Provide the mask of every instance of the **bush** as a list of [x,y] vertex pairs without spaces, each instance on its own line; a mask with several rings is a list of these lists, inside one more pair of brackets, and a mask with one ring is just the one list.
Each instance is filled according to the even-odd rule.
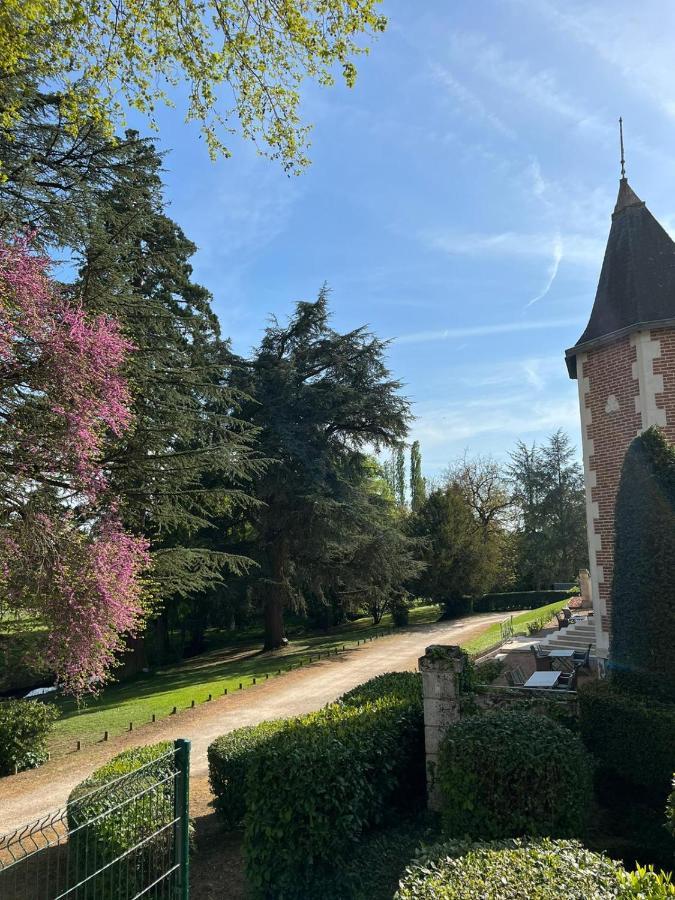
[[406,809],[424,800],[424,762],[422,697],[412,702],[391,697],[355,707],[341,702],[309,715],[290,721],[259,748],[250,762],[246,786],[245,849],[249,881],[260,897],[305,898],[312,895],[311,883],[343,866],[364,832],[382,822],[393,808]]
[[234,829],[242,826],[246,807],[246,777],[252,758],[260,747],[285,725],[286,720],[279,719],[237,729],[216,739],[208,748],[209,779],[214,798],[214,808],[227,829]]
[[469,717],[450,728],[440,748],[437,777],[442,799],[443,830],[450,837],[468,836],[487,839],[528,835],[577,836],[585,830],[592,787],[591,762],[578,737],[549,718],[531,713],[506,710]]
[[621,865],[603,855],[591,852],[575,841],[524,841],[515,839],[502,842],[475,844],[449,843],[430,848],[407,871],[395,896],[397,900],[494,900],[535,900],[559,900],[566,898],[581,900],[617,900]]
[[646,791],[653,802],[662,810],[675,766],[675,704],[663,704],[623,691],[606,681],[589,683],[578,693],[581,735],[587,747],[607,771]]
[[475,665],[474,678],[476,683],[485,685],[493,682],[501,675],[505,668],[505,665],[503,661],[492,658]]
[[487,594],[473,600],[473,612],[491,612],[536,609],[558,601],[566,599],[570,596],[570,592],[562,590],[556,591],[551,590],[547,591],[531,591]]
[[612,615],[613,627],[610,660],[612,679],[616,684],[652,697],[675,702],[675,655],[672,650],[675,639],[675,450],[658,429],[652,428],[633,440],[625,456],[616,502],[614,564],[612,583]]
[[675,775],[673,776],[672,787],[673,789],[668,798],[666,806],[666,827],[671,834],[675,839]]
[[[72,791],[68,801],[67,814],[69,830],[69,859],[71,863],[71,879],[73,883],[89,878],[87,890],[99,900],[118,900],[118,878],[123,877],[127,896],[134,894],[163,872],[173,838],[172,829],[167,829],[155,838],[138,847],[139,843],[174,820],[173,780],[170,776],[174,769],[173,745],[170,741],[156,744],[124,751],[95,772]],[[117,869],[113,861],[127,853]],[[110,867],[93,879],[96,872],[112,863]],[[133,773],[138,773],[134,778],[122,778]]]
[[637,900],[664,900],[675,897],[675,885],[672,880],[672,875],[668,873],[655,871],[652,866],[640,866],[633,872],[619,871],[618,876],[620,887],[619,900],[628,900],[633,897]]
[[17,771],[33,768],[45,762],[48,756],[47,749],[47,739],[58,716],[58,710],[52,705],[37,701],[12,699],[0,701],[0,776],[10,775]]
[[390,606],[393,626],[398,628],[407,626],[409,623],[409,604],[402,598],[397,598],[392,600]]
[[377,676],[351,690],[340,697],[338,702],[350,707],[356,707],[382,699],[391,699],[404,700],[414,704],[422,704],[422,675],[417,672],[392,672]]

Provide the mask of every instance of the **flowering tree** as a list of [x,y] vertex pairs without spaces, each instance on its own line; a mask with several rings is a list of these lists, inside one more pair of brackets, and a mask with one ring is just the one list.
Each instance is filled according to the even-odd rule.
[[48,629],[46,660],[64,687],[78,694],[103,681],[123,644],[123,634],[136,632],[144,615],[142,571],[149,565],[146,541],[123,532],[113,498],[108,493],[102,455],[105,436],[119,436],[131,426],[129,389],[120,370],[132,346],[121,334],[117,323],[108,316],[89,317],[60,293],[48,275],[49,261],[31,254],[29,238],[0,244],[0,602],[8,615],[30,612],[42,618]]

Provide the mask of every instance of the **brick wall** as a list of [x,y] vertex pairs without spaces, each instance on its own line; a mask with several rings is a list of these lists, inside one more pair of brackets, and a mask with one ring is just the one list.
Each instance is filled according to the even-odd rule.
[[608,345],[594,348],[578,355],[577,364],[587,502],[587,520],[590,568],[593,592],[598,650],[606,653],[609,646],[611,623],[611,584],[613,567],[614,515],[615,500],[625,452],[632,439],[644,429],[655,424],[663,427],[671,440],[675,440],[675,331],[670,328],[633,333]]

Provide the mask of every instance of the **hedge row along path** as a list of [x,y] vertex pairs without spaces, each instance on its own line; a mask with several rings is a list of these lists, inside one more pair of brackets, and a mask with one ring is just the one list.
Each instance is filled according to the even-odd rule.
[[460,620],[410,628],[314,664],[310,667],[295,670],[240,692],[232,693],[152,724],[143,725],[134,731],[49,762],[38,769],[0,779],[0,835],[64,805],[72,788],[112,757],[126,748],[181,737],[192,740],[191,772],[194,779],[199,782],[207,776],[206,748],[217,736],[243,726],[266,720],[303,714],[320,708],[369,678],[388,671],[416,669],[418,660],[427,646],[434,643],[463,644],[475,637],[492,624],[505,620],[505,613],[499,612],[468,617]]

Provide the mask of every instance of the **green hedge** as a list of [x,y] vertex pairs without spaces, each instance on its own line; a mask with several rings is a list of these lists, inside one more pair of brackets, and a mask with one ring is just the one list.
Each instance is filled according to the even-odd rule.
[[559,591],[550,590],[546,591],[531,591],[487,594],[473,600],[473,611],[477,613],[520,610],[521,609],[535,609],[571,597],[570,591]]
[[645,790],[662,810],[675,766],[675,705],[656,702],[622,690],[608,682],[590,682],[579,691],[580,729],[585,744],[604,769]]
[[48,756],[47,749],[47,740],[59,712],[53,705],[37,701],[17,699],[0,701],[0,776],[10,775],[17,771],[33,768],[45,762]]
[[587,822],[592,786],[591,761],[579,738],[567,729],[547,717],[527,712],[504,710],[469,717],[451,728],[441,745],[437,773],[438,786],[442,797],[442,813],[444,832],[450,837],[471,837],[475,839],[489,839],[530,835],[548,835],[556,837],[576,837],[582,835]]
[[286,720],[279,719],[237,729],[216,739],[208,748],[207,753],[209,769],[209,779],[214,798],[214,808],[227,829],[239,828],[243,823],[246,806],[246,777],[252,760],[258,749],[285,725]]
[[312,885],[344,864],[363,833],[396,811],[425,801],[422,698],[413,702],[394,698],[382,699],[356,707],[338,703],[310,715],[291,720],[259,748],[250,762],[247,777],[245,840],[246,865],[250,883],[257,895],[267,898],[306,898],[314,895]]
[[675,839],[675,776],[674,774],[672,784],[672,790],[668,798],[666,806],[666,827],[673,837]]
[[380,699],[394,699],[403,700],[416,704],[422,704],[422,675],[417,672],[390,672],[375,677],[351,690],[340,697],[338,702],[351,707],[361,706],[366,703],[376,701]]
[[612,586],[612,618],[613,626],[610,660],[612,678],[617,684],[651,697],[675,702],[675,526],[675,449],[657,428],[651,428],[635,439],[626,452],[616,501],[614,563]]
[[428,849],[407,871],[395,896],[396,900],[532,900],[617,900],[622,869],[621,865],[603,855],[591,852],[575,841],[524,841],[516,839],[501,842],[472,844],[460,843],[441,844]]
[[[124,751],[95,772],[72,791],[68,801],[70,880],[74,884],[86,878],[90,878],[83,896],[104,900],[119,900],[118,884],[121,876],[125,887],[125,896],[131,896],[164,871],[172,838],[171,829],[167,829],[159,837],[127,855],[119,865],[112,865],[98,876],[94,874],[174,819],[173,784],[169,776],[174,770],[173,756],[168,754],[173,748],[173,742],[162,742],[154,745]],[[136,772],[135,778],[116,780]],[[160,787],[148,790],[164,780]]]

